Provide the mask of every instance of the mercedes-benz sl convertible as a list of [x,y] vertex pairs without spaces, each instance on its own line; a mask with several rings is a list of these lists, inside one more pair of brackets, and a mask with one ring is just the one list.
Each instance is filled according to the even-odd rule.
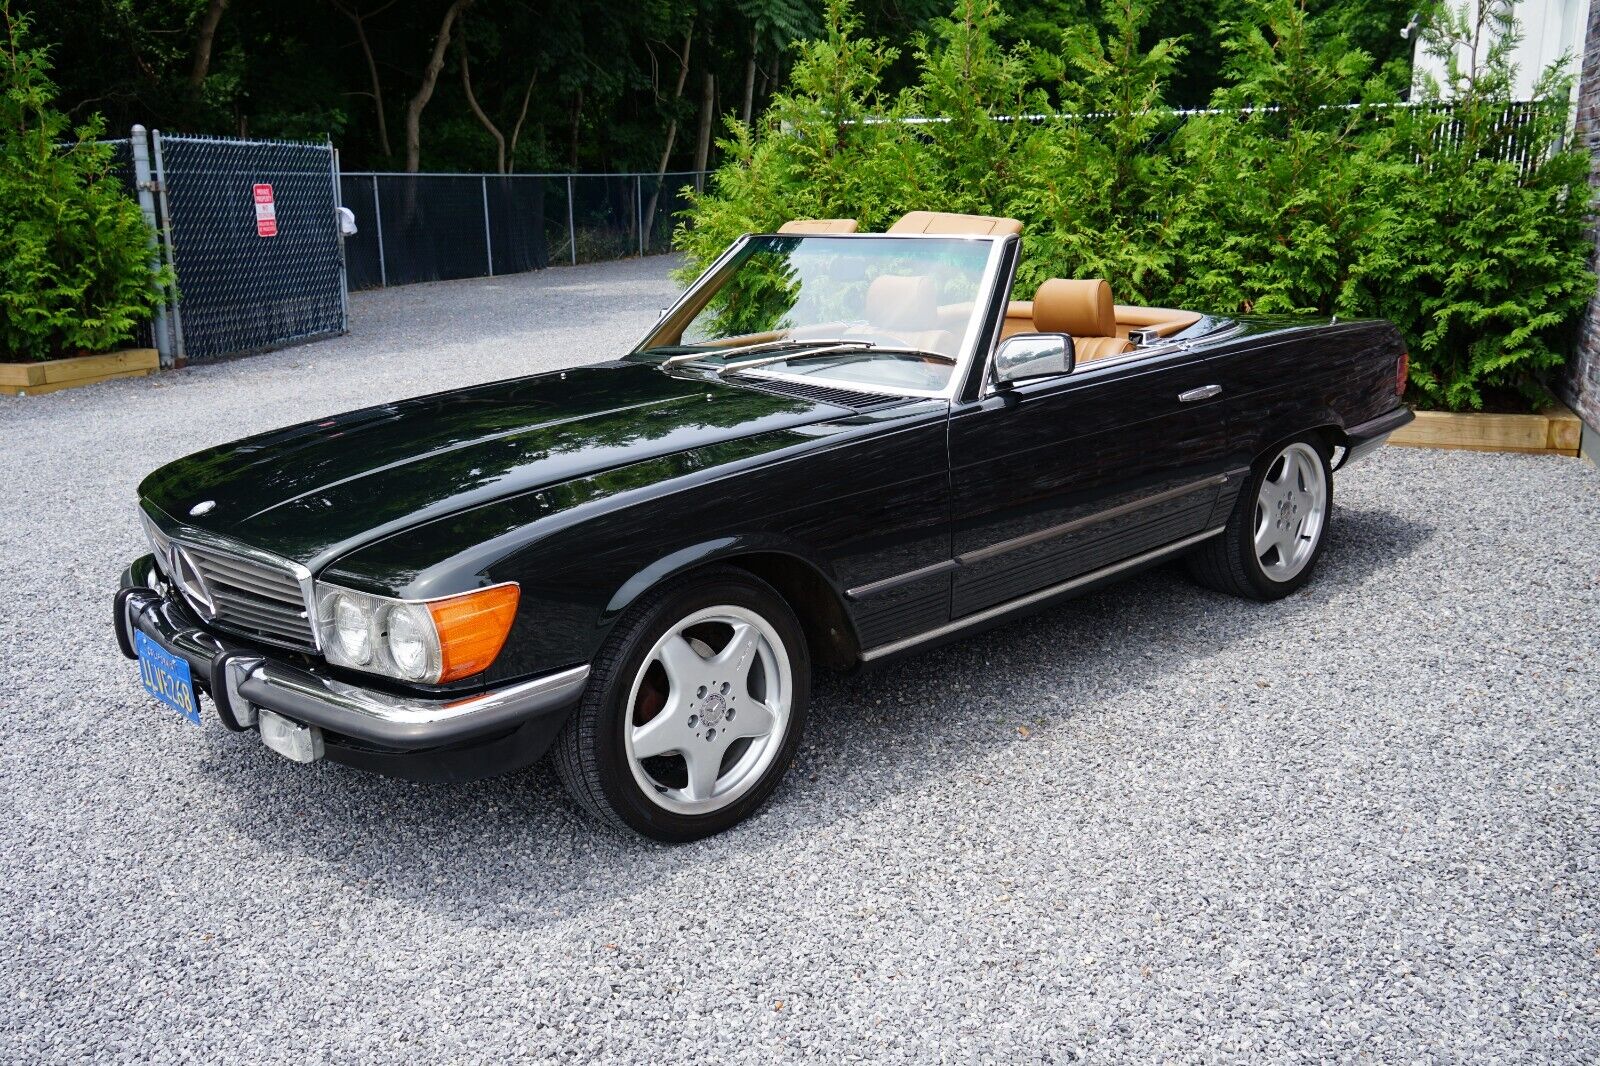
[[1054,279],[1018,295],[1019,226],[1010,220],[915,212],[883,234],[852,233],[852,223],[805,223],[739,240],[619,359],[365,408],[210,449],[160,468],[140,485],[140,512],[151,550],[124,573],[115,604],[116,637],[151,695],[198,723],[213,717],[294,761],[328,759],[410,778],[462,780],[525,766],[547,754],[580,804],[608,823],[672,842],[713,834],[752,813],[776,788],[800,741],[814,669],[848,669],[923,650],[1181,555],[1202,584],[1257,601],[1287,596],[1311,578],[1333,523],[1333,473],[1412,418],[1401,402],[1408,359],[1399,333],[1387,322],[1245,317],[1116,304],[1104,280]]

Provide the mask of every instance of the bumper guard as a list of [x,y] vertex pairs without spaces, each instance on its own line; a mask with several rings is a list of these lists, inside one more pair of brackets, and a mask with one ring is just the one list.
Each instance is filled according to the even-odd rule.
[[579,666],[511,685],[471,695],[439,699],[399,695],[357,686],[219,637],[203,629],[151,585],[153,562],[145,556],[127,570],[115,601],[116,636],[121,652],[133,659],[132,632],[137,629],[169,651],[184,658],[217,707],[219,717],[229,729],[240,731],[257,726],[259,710],[269,710],[286,718],[384,749],[407,751],[445,747],[516,729],[532,719],[563,716],[582,694],[590,668]]

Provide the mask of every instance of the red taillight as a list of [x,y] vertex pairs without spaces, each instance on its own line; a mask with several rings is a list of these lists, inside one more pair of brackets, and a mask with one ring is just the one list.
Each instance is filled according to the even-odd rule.
[[1398,397],[1403,397],[1408,382],[1409,364],[1409,356],[1408,352],[1403,351],[1397,361],[1396,368],[1396,392]]

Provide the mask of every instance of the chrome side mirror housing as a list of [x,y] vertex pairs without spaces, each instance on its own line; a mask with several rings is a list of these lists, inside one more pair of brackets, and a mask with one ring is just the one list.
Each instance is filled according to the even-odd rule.
[[1005,389],[1028,380],[1070,374],[1075,367],[1075,349],[1073,340],[1069,335],[1060,333],[1024,333],[1014,335],[1002,342],[994,357],[995,387]]

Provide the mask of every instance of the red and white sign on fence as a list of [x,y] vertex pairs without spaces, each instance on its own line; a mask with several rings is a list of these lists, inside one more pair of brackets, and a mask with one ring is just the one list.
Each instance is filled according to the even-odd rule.
[[259,237],[274,237],[277,233],[277,227],[273,187],[269,184],[254,184],[253,189],[257,233]]

